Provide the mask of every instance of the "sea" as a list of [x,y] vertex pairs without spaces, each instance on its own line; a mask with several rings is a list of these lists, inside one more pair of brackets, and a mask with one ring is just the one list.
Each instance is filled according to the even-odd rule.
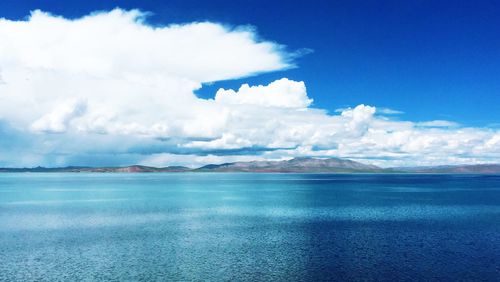
[[196,173],[146,173],[142,174],[96,173],[0,173],[0,281],[500,281],[500,175],[336,174]]

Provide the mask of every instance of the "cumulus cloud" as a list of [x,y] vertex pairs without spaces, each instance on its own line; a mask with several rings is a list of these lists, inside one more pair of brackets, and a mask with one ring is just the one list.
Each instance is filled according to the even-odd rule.
[[306,108],[312,103],[312,99],[308,98],[304,82],[293,81],[286,78],[282,78],[273,82],[266,86],[261,85],[257,86],[250,86],[247,84],[243,84],[238,91],[221,89],[218,90],[215,97],[215,101],[224,104],[235,104],[256,105],[270,107],[299,108]]
[[376,111],[376,107],[366,106],[362,104],[358,106],[353,109],[346,110],[341,113],[341,116],[347,118],[345,124],[347,131],[356,133],[359,135],[363,135],[367,131],[370,126],[371,122]]
[[127,11],[116,9],[109,12],[95,13],[77,20],[70,20],[37,10],[33,12],[27,21],[12,21],[4,19],[0,21],[0,35],[3,39],[1,45],[3,70],[13,66],[65,71],[71,73],[85,73],[99,77],[131,77],[142,78],[146,74],[175,76],[199,82],[204,82],[235,78],[259,72],[282,69],[290,66],[281,52],[282,46],[270,42],[258,41],[253,31],[241,28],[235,29],[218,24],[205,22],[159,27],[147,26],[144,21],[147,14],[136,10]]
[[242,160],[284,159],[299,156],[330,156],[352,158],[379,165],[399,165],[496,162],[500,159],[500,133],[493,129],[464,127],[450,121],[411,122],[394,120],[384,115],[403,114],[398,111],[366,105],[343,109],[334,114],[314,107],[304,82],[283,78],[265,85],[243,85],[238,89],[219,89],[213,99],[201,99],[193,93],[205,83],[237,78],[293,67],[292,59],[297,52],[287,52],[283,45],[260,40],[254,29],[234,28],[215,23],[205,22],[153,27],[145,23],[146,14],[136,10],[128,11],[117,9],[112,11],[96,13],[77,19],[68,19],[36,10],[25,21],[0,20],[0,166],[124,165],[137,163],[161,166],[172,164],[198,164]]
[[84,115],[87,107],[86,101],[67,101],[58,105],[50,112],[34,122],[31,126],[34,130],[39,131],[55,133],[60,133],[65,132],[68,125],[71,120],[78,117]]
[[[33,123],[33,129],[60,132],[68,130],[66,118],[56,111],[68,111],[67,106],[58,104],[70,99],[87,101],[86,110],[73,125],[77,128],[104,133],[128,132],[135,134],[150,134],[179,132],[189,134],[195,131],[202,131],[201,135],[213,135],[211,125],[205,124],[204,115],[216,114],[213,109],[209,109],[192,93],[204,83],[235,78],[291,67],[290,58],[281,45],[257,39],[253,30],[242,28],[233,28],[214,23],[205,22],[159,27],[152,27],[144,23],[146,14],[136,10],[128,11],[117,9],[109,12],[96,13],[74,20],[67,19],[35,10],[27,20],[19,21],[0,19],[0,66],[3,84],[0,84],[0,112],[14,123],[24,125]],[[20,114],[18,108],[30,109]],[[178,124],[172,120],[186,121]],[[189,113],[189,108],[197,112]]]

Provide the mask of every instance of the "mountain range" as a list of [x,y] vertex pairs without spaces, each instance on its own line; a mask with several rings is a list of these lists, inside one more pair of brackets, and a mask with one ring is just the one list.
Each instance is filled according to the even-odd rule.
[[458,173],[500,174],[500,164],[451,165],[445,166],[403,167],[383,168],[373,165],[365,164],[347,159],[333,158],[321,158],[301,157],[288,160],[278,161],[262,161],[240,162],[207,165],[197,168],[190,168],[182,166],[152,167],[148,166],[136,165],[121,167],[83,167],[75,166],[52,168],[41,167],[29,168],[0,168],[0,172],[86,172],[109,173],[144,173],[167,172],[250,172],[273,173]]

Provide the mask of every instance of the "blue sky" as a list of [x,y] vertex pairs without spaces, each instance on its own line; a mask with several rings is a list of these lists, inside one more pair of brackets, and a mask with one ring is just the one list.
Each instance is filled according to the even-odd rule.
[[386,166],[500,162],[500,81],[500,39],[498,35],[500,3],[495,1],[296,1],[12,1],[0,1],[0,146],[0,166],[128,165],[137,163],[158,166],[174,164],[193,165],[233,161],[283,159],[299,156],[340,157]]
[[211,97],[218,87],[236,87],[243,82],[254,84],[266,84],[284,75],[292,79],[305,81],[316,106],[330,111],[362,103],[404,111],[404,118],[411,120],[450,119],[462,124],[474,126],[493,126],[500,122],[500,83],[498,77],[500,70],[500,38],[498,34],[500,5],[498,1],[396,1],[183,1],[1,1],[0,6],[0,16],[11,19],[24,18],[31,10],[39,9],[68,17],[79,17],[96,10],[107,10],[117,7],[128,9],[138,8],[152,13],[148,21],[158,25],[208,20],[233,25],[253,25],[263,38],[285,44],[290,51],[308,48],[315,51],[297,60],[297,68],[280,72],[270,73],[249,78],[215,83],[200,90],[198,94],[203,97]]

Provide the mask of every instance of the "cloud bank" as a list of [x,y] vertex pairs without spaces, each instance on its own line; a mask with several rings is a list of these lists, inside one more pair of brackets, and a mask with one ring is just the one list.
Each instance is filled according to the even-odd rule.
[[496,162],[500,161],[500,131],[486,128],[466,128],[450,121],[399,121],[393,117],[403,113],[392,109],[361,105],[331,114],[315,107],[304,82],[283,78],[265,85],[242,85],[238,90],[219,89],[212,99],[201,99],[193,93],[205,83],[245,77],[294,67],[293,59],[296,55],[277,43],[261,40],[252,28],[235,28],[208,22],[153,27],[145,22],[146,14],[136,10],[116,10],[96,13],[77,19],[68,19],[36,10],[25,20],[0,19],[0,166],[126,165],[136,163],[160,166],[171,164],[200,164],[225,161],[290,158],[296,156],[331,156],[351,158],[379,165],[404,165],[458,163]]

